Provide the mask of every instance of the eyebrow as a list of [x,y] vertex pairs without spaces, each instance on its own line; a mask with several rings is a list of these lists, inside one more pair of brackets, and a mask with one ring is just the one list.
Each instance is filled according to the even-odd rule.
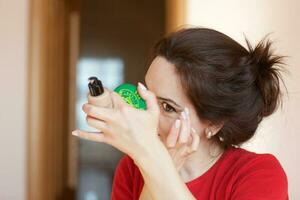
[[[172,103],[173,104],[182,109],[182,106],[181,106],[177,103],[171,99],[158,96],[157,95],[157,99]],[[145,86],[148,88],[145,80],[144,79]]]

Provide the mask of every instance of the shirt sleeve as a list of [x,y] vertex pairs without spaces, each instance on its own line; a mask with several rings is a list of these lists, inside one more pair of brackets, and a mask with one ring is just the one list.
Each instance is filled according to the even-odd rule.
[[111,200],[132,200],[133,198],[133,177],[131,161],[129,155],[124,155],[119,162],[115,171],[113,183],[111,196]]
[[244,166],[242,168],[236,182],[232,192],[232,200],[288,200],[288,186],[287,177],[283,169],[277,159],[273,156],[269,154],[265,154],[251,161]]

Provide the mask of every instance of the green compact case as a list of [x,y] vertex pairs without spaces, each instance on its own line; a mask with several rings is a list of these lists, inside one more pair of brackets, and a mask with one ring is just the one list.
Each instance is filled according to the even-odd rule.
[[141,109],[146,110],[146,103],[141,97],[138,93],[137,88],[135,85],[126,83],[124,84],[123,84],[114,89],[114,91],[120,95],[128,104],[138,109]]

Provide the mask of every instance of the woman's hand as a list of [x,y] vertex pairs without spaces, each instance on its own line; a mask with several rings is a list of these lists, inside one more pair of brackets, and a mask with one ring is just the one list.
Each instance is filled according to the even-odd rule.
[[166,140],[165,144],[167,147],[170,155],[178,172],[179,171],[180,171],[188,156],[197,150],[199,145],[200,140],[199,136],[191,126],[191,122],[189,112],[187,108],[185,108],[185,109],[181,114],[181,115],[178,120],[177,118],[171,128]]
[[99,134],[86,132],[77,130],[73,132],[73,134],[86,139],[98,142],[103,142],[113,146],[123,152],[129,155],[134,159],[152,150],[154,144],[160,143],[157,133],[159,113],[159,109],[155,95],[150,91],[148,91],[140,82],[138,85],[138,91],[141,96],[146,102],[147,110],[138,110],[129,105],[115,92],[111,92],[111,96],[114,107],[113,109],[95,106],[91,101],[83,106],[83,110],[87,115],[87,123],[91,126],[102,132]]
[[87,95],[88,100],[89,104],[91,104],[95,106],[109,108],[113,108],[112,101],[112,99],[111,94],[114,92],[106,88],[104,88],[104,92],[99,96],[92,96],[89,92]]
[[[186,108],[184,112],[182,112],[180,118],[176,119],[170,130],[164,145],[168,147],[167,148],[177,172],[179,172],[182,167],[186,161],[187,157],[197,150],[199,145],[200,139],[199,135],[195,131],[191,126],[190,118],[188,109]],[[143,189],[140,196],[139,200],[154,200],[150,193],[146,185],[144,185]]]

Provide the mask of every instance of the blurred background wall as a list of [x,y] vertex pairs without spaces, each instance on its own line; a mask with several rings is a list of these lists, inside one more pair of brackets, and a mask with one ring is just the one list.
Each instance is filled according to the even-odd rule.
[[25,181],[26,173],[26,124],[27,74],[27,42],[28,36],[27,32],[28,28],[28,0],[0,0],[0,110],[0,195],[0,200],[11,200],[24,199],[26,191]]
[[254,44],[263,38],[266,34],[271,33],[270,37],[274,42],[274,51],[287,56],[286,60],[288,73],[284,73],[284,79],[289,93],[287,97],[285,90],[283,107],[273,115],[263,121],[254,139],[243,147],[258,152],[269,152],[275,155],[281,162],[288,176],[290,199],[300,199],[300,191],[298,188],[300,181],[300,175],[298,170],[300,166],[299,146],[300,136],[299,132],[300,94],[300,42],[299,38],[300,32],[300,12],[300,1],[296,0],[253,0],[249,1],[243,0],[228,0],[224,1],[218,0],[212,0],[208,1],[200,0],[187,0],[187,15],[186,24],[214,28],[232,37],[243,44],[245,44],[244,35]]

